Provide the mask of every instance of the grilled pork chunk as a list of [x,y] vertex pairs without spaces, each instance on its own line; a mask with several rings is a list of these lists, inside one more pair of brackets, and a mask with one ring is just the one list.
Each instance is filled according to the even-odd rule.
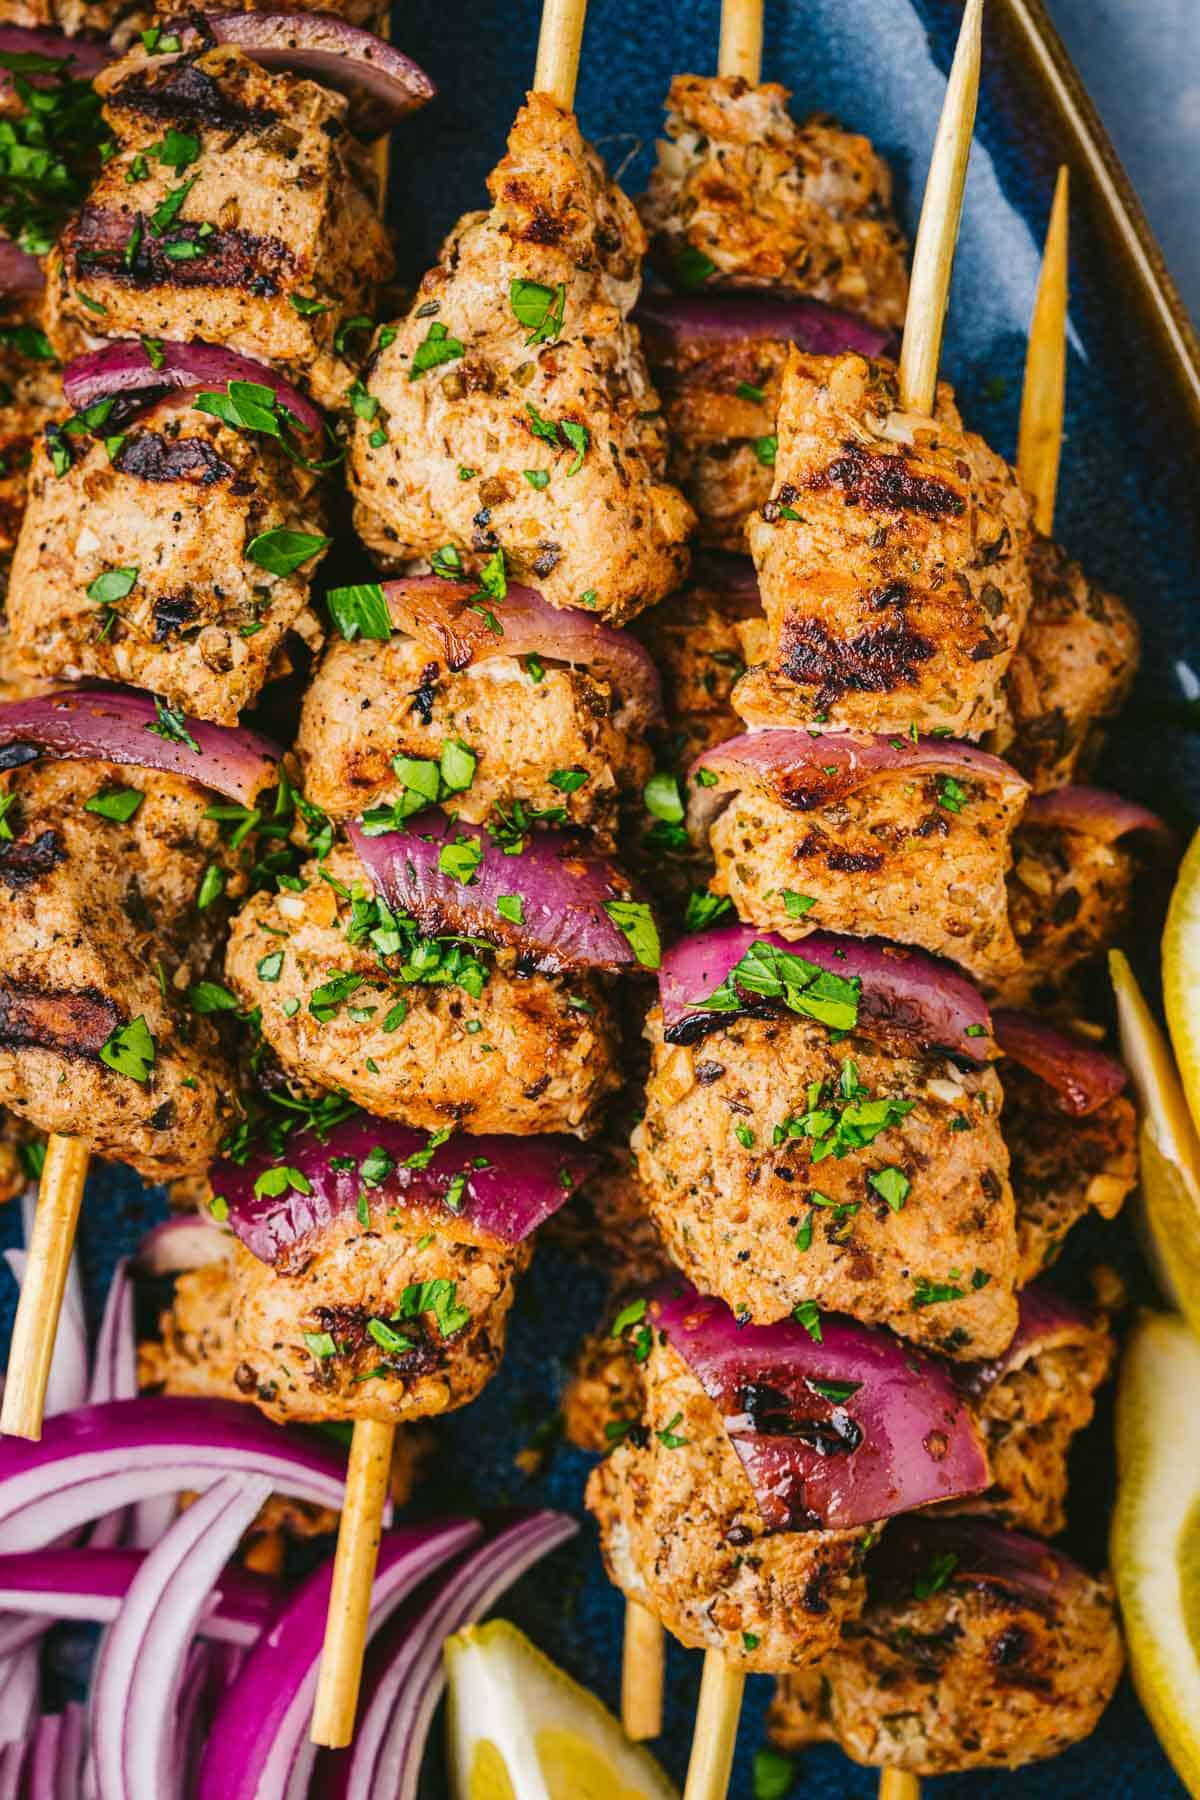
[[692,1648],[717,1649],[746,1672],[798,1669],[833,1649],[846,1620],[860,1610],[865,1596],[860,1571],[866,1529],[768,1533],[749,1481],[716,1408],[686,1364],[668,1344],[655,1341],[641,1369],[644,1394],[641,1422],[631,1427],[589,1478],[586,1499],[600,1529],[601,1546],[610,1579],[630,1598],[647,1607],[680,1642]]
[[1140,644],[1137,622],[1122,600],[1090,584],[1082,569],[1055,543],[1034,533],[1028,551],[1033,601],[1007,676],[1006,690],[1009,718],[997,731],[997,745],[1039,792],[1072,782],[1094,760],[1103,723],[1118,713],[1126,701],[1137,668]]
[[729,699],[735,683],[746,669],[739,627],[759,610],[756,583],[749,562],[701,557],[694,564],[689,579],[677,593],[641,617],[634,629],[651,653],[660,672],[667,723],[677,763],[684,768],[701,752],[739,733],[741,725]]
[[[611,1003],[599,977],[523,974],[515,952],[487,955],[448,939],[423,940],[378,913],[370,877],[350,850],[335,849],[324,864],[307,866],[305,892],[254,895],[232,922],[226,961],[229,983],[247,1006],[262,1006],[262,1032],[290,1078],[303,1088],[343,1092],[369,1112],[432,1131],[455,1124],[473,1132],[529,1133],[589,1130],[602,1100],[617,1087],[616,1034]],[[383,955],[371,939],[387,944],[395,938],[400,948]]]
[[9,770],[5,824],[11,834],[0,846],[0,1101],[44,1131],[85,1136],[99,1154],[129,1163],[149,1180],[204,1170],[237,1111],[234,1074],[221,1052],[213,1022],[191,1010],[187,987],[207,974],[218,943],[221,906],[197,910],[194,902],[207,867],[221,866],[231,896],[244,889],[245,877],[219,838],[219,824],[203,817],[213,798],[204,788],[173,776],[95,762],[58,762]]
[[1013,868],[1009,877],[1009,915],[1022,957],[1020,969],[993,982],[994,997],[1007,1005],[1020,1007],[1058,992],[1074,973],[1118,939],[1130,915],[1137,862],[1127,840],[1109,843],[1089,831],[1027,819],[1013,835]]
[[672,81],[667,100],[666,140],[658,143],[658,161],[640,209],[658,260],[675,285],[783,289],[805,294],[892,328],[903,324],[907,299],[906,245],[891,211],[892,183],[889,168],[866,138],[846,131],[822,115],[797,124],[787,111],[789,92],[778,84],[749,85],[743,78],[681,75]]
[[138,46],[96,80],[117,145],[51,261],[46,328],[60,354],[70,354],[77,338],[154,336],[177,340],[204,339],[282,367],[324,405],[343,403],[355,375],[339,330],[347,320],[373,312],[377,288],[392,272],[386,231],[377,215],[375,180],[367,151],[347,132],[345,97],[287,72],[269,72],[233,47],[218,47],[187,54],[151,53]]
[[419,288],[410,314],[377,337],[365,380],[371,402],[361,406],[349,466],[359,533],[377,555],[391,560],[431,556],[448,544],[475,570],[501,552],[508,571],[559,607],[588,606],[619,623],[671,591],[685,572],[692,510],[663,478],[667,451],[657,403],[629,314],[638,293],[644,237],[632,205],[606,175],[573,118],[543,95],[532,95],[513,126],[507,155],[488,180],[493,210],[463,218]]
[[734,706],[750,724],[820,725],[901,734],[911,729],[976,738],[1002,718],[1004,678],[1030,608],[1026,561],[1030,503],[1010,470],[978,437],[964,430],[948,386],[941,385],[933,420],[901,413],[895,365],[850,354],[825,359],[792,353],[785,373],[777,429],[778,447],[771,498],[747,526],[767,623],[763,666],[752,668],[735,690]]
[[[578,1348],[561,1400],[564,1433],[570,1442],[591,1454],[604,1455],[642,1419],[643,1383],[631,1350],[623,1338],[614,1337],[607,1327],[586,1335]],[[612,1317],[619,1311],[619,1301],[608,1309]]]
[[[196,408],[191,396],[162,398],[119,431],[109,417],[88,428],[86,414],[46,428],[35,445],[29,479],[29,502],[12,569],[8,616],[16,655],[45,673],[74,679],[99,676],[153,690],[190,715],[231,725],[254,702],[289,631],[316,640],[321,629],[308,604],[311,577],[324,550],[324,511],[317,477],[294,463],[271,437],[243,432]],[[310,537],[315,552],[289,574],[277,574],[259,560],[263,537],[284,530]]]
[[61,379],[49,345],[37,324],[33,304],[25,306],[0,297],[0,597],[6,592],[11,558],[26,505],[29,465],[34,445],[42,429],[62,407]]
[[1084,1117],[1071,1116],[1062,1110],[1053,1091],[1035,1075],[1006,1058],[999,1067],[1004,1094],[1003,1125],[1010,1151],[1012,1180],[1017,1211],[1019,1286],[1029,1282],[1055,1261],[1070,1228],[1091,1209],[1107,1220],[1116,1216],[1138,1178],[1137,1116],[1131,1101],[1121,1093]]
[[475,761],[469,786],[454,794],[454,812],[472,822],[484,822],[498,807],[508,814],[516,802],[531,811],[546,811],[612,840],[618,799],[638,793],[654,767],[649,749],[618,721],[618,703],[610,684],[579,668],[540,662],[536,679],[517,657],[494,657],[454,672],[411,639],[396,635],[389,640],[332,641],[306,693],[297,747],[304,768],[306,796],[338,820],[397,801],[403,789],[392,759],[438,760],[447,742],[468,749]]
[[1012,1579],[1003,1567],[988,1568],[961,1546],[955,1524],[911,1521],[891,1526],[869,1568],[870,1599],[862,1616],[849,1622],[840,1645],[820,1664],[780,1682],[769,1720],[770,1735],[787,1751],[818,1741],[834,1741],[857,1762],[873,1767],[898,1767],[929,1776],[986,1767],[1014,1769],[1061,1752],[1093,1731],[1117,1683],[1124,1662],[1111,1585],[1072,1567],[1064,1579],[1062,1559],[1048,1547],[1034,1581]]
[[897,1051],[858,1034],[835,1038],[824,1026],[792,1014],[778,1018],[714,1015],[724,1021],[694,1046],[663,1039],[661,1011],[655,1007],[646,1024],[654,1058],[644,1116],[632,1139],[650,1210],[672,1260],[698,1288],[761,1325],[785,1318],[803,1301],[891,1329],[932,1349],[970,1360],[1001,1354],[1016,1329],[1016,1236],[1006,1148],[1000,1130],[1001,1084],[992,1068],[959,1069],[942,1054]]

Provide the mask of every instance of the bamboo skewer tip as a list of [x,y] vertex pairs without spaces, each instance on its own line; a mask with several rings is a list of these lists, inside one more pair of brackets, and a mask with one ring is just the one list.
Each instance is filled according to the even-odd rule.
[[1052,532],[1063,439],[1067,354],[1069,231],[1069,172],[1065,165],[1059,168],[1031,323],[1021,404],[1017,459],[1018,475],[1035,502],[1035,524],[1044,535]]
[[573,108],[586,10],[586,0],[544,0],[533,85],[534,91],[547,95],[566,111]]
[[332,1748],[346,1747],[353,1735],[369,1621],[371,1597],[390,1477],[395,1430],[393,1423],[359,1419],[353,1430],[310,1737],[315,1744]]
[[720,1651],[710,1650],[705,1654],[702,1678],[684,1800],[727,1800],[746,1676],[744,1670],[728,1661]]
[[879,1788],[879,1800],[920,1800],[920,1781],[918,1776],[907,1770],[888,1768],[881,1772]]
[[41,1439],[46,1392],[53,1358],[59,1318],[73,1250],[79,1214],[87,1177],[91,1149],[86,1140],[52,1134],[47,1143],[25,1272],[16,1312],[0,1417],[0,1432],[36,1441]]
[[899,365],[901,405],[905,409],[929,417],[934,404],[942,337],[962,211],[962,202],[976,114],[982,53],[982,21],[984,0],[967,0],[933,149],[914,250],[911,285]]
[[720,76],[741,78],[751,85],[756,85],[761,77],[764,0],[724,0],[721,8],[718,71]]
[[636,1742],[658,1737],[662,1732],[665,1665],[664,1629],[654,1614],[637,1601],[630,1600],[626,1603],[621,1688],[621,1718],[627,1737]]

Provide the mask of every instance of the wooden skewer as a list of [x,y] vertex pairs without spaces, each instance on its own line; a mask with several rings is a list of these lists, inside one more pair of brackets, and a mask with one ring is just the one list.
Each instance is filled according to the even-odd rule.
[[1020,416],[1017,467],[1022,484],[1034,497],[1036,527],[1045,535],[1052,533],[1063,436],[1067,349],[1069,201],[1069,174],[1066,165],[1059,168],[1030,330]]
[[[352,1740],[369,1618],[370,1596],[377,1560],[395,1437],[394,1424],[362,1419],[354,1424],[332,1581],[329,1606],[310,1735],[313,1743],[332,1748],[345,1747]],[[573,103],[587,0],[545,0],[534,81],[535,91],[546,93],[567,110]]]
[[0,1419],[0,1432],[37,1441],[41,1436],[45,1399],[58,1325],[90,1160],[90,1148],[86,1140],[54,1134],[48,1140],[28,1253],[26,1271],[17,1307]]
[[745,1680],[745,1672],[731,1664],[720,1651],[710,1650],[705,1654],[698,1708],[684,1796],[684,1800],[726,1800],[729,1785]]
[[968,0],[950,73],[927,180],[914,252],[911,287],[899,364],[900,403],[905,410],[929,417],[933,410],[944,322],[962,211],[962,200],[976,114],[981,61],[983,0]]
[[882,1770],[879,1789],[879,1800],[920,1800],[920,1782],[918,1777],[909,1771],[893,1768]]
[[[636,1741],[661,1735],[665,1673],[665,1633],[657,1619],[635,1601],[626,1605],[621,1697],[622,1721],[627,1735]],[[697,1795],[725,1795],[737,1729],[744,1678],[732,1676],[718,1685],[715,1672],[710,1676],[708,1664],[718,1653],[710,1653],[705,1665],[700,1708],[695,1722],[687,1800],[692,1800],[692,1769],[696,1770]],[[754,86],[761,78],[764,0],[722,0],[717,74],[737,77]],[[720,1786],[711,1785],[724,1765]],[[718,1694],[728,1711],[722,1714],[717,1703]]]

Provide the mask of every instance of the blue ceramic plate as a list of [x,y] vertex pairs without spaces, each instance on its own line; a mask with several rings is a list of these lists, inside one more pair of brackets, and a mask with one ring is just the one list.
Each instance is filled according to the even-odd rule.
[[[966,417],[1003,452],[1013,453],[1024,344],[1056,164],[1072,163],[1072,324],[1067,445],[1059,506],[1059,535],[1094,575],[1134,602],[1145,634],[1145,656],[1134,700],[1111,741],[1105,778],[1187,827],[1200,799],[1200,632],[1200,524],[1193,505],[1200,434],[1200,375],[1187,362],[1186,332],[1123,199],[1120,178],[1040,29],[1035,0],[992,0],[982,93],[944,359]],[[394,37],[440,84],[438,102],[397,132],[392,205],[404,274],[416,278],[459,212],[477,206],[533,67],[539,7],[530,0],[414,0],[397,19]],[[764,73],[793,89],[797,111],[828,110],[872,137],[896,169],[903,217],[912,229],[961,10],[954,0],[770,0]],[[596,1276],[543,1248],[518,1302],[504,1370],[476,1405],[436,1426],[438,1447],[422,1507],[547,1503],[578,1512],[589,1459],[559,1446],[536,1479],[526,1479],[513,1458],[522,1447],[551,1435],[565,1366],[579,1336],[599,1315],[604,1287]],[[717,0],[592,0],[578,101],[583,126],[635,194],[643,186],[671,72],[715,68]],[[927,1783],[929,1796],[1166,1800],[1182,1793],[1127,1684],[1088,1743],[1019,1775],[975,1774]],[[604,1577],[589,1523],[575,1542],[522,1584],[505,1610],[574,1674],[616,1705],[623,1605]],[[162,1207],[133,1177],[110,1169],[91,1181],[80,1245],[93,1324],[114,1257],[131,1248]],[[1105,1407],[1074,1458],[1071,1548],[1094,1565],[1103,1562],[1111,1486],[1110,1421]],[[664,1762],[683,1781],[700,1658],[672,1646]],[[795,1791],[815,1800],[874,1795],[876,1778],[825,1747],[799,1765]],[[1070,1260],[1109,1259],[1149,1298],[1126,1226],[1084,1226]],[[770,1682],[749,1680],[732,1793],[748,1798]],[[442,1800],[447,1788],[434,1742],[425,1793]],[[1131,948],[1152,979],[1156,928]],[[4,1241],[17,1242],[16,1208],[3,1216]]]

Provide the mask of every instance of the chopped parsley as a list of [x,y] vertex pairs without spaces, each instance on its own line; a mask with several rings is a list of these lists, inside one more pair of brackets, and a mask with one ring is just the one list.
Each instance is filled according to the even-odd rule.
[[155,696],[156,722],[147,724],[144,729],[166,741],[181,744],[197,755],[201,754],[199,744],[188,729],[186,715],[180,710],[173,708],[160,698]]
[[911,1190],[911,1182],[902,1170],[896,1167],[887,1167],[871,1173],[868,1177],[869,1185],[882,1197],[893,1212],[897,1212],[902,1209]]
[[959,1562],[957,1553],[949,1551],[933,1557],[928,1568],[914,1579],[913,1588],[913,1597],[921,1601],[945,1589]]
[[245,554],[248,559],[275,576],[285,578],[328,546],[332,540],[326,536],[297,531],[283,527],[278,527],[256,535],[246,547]]
[[773,434],[758,437],[751,442],[756,458],[764,466],[773,468],[776,462],[778,445],[777,437]]
[[684,920],[685,933],[693,934],[709,928],[732,910],[732,901],[726,896],[717,895],[701,890],[692,890],[688,897]]
[[718,988],[701,1005],[701,1010],[732,1013],[742,1010],[741,991],[780,1001],[791,1010],[839,1031],[852,1031],[857,1023],[861,979],[838,976],[794,953],[784,951],[767,942],[756,939]]
[[95,577],[85,590],[89,599],[102,606],[110,606],[126,598],[136,585],[140,570],[135,566],[126,566],[107,570]]
[[937,789],[937,798],[939,806],[953,814],[960,814],[968,797],[965,790],[957,780],[950,776],[943,775],[938,778]]
[[651,911],[647,903],[627,900],[615,900],[603,902],[603,910],[626,938],[639,964],[647,969],[657,969],[661,962],[661,947],[658,931]]
[[704,284],[716,271],[716,264],[703,252],[690,244],[684,246],[677,255],[674,262],[674,272],[676,284],[686,290],[693,290]]
[[647,811],[656,819],[672,823],[680,823],[684,817],[684,806],[677,777],[669,771],[660,771],[652,775],[643,788],[643,802]]
[[415,381],[435,367],[462,358],[465,353],[465,347],[461,341],[450,335],[445,325],[435,320],[430,326],[426,336],[414,351],[409,371],[409,382]]
[[514,316],[531,334],[525,339],[526,347],[556,341],[562,333],[566,291],[565,283],[558,283],[554,289],[532,280],[514,279],[510,285],[510,303]]
[[802,1326],[812,1340],[818,1344],[823,1341],[822,1328],[819,1309],[815,1301],[806,1300],[799,1303],[793,1310],[792,1318]]
[[788,918],[799,919],[809,912],[816,904],[815,897],[790,890],[785,889],[780,892]]
[[376,582],[330,588],[326,593],[326,602],[335,627],[348,642],[358,638],[386,641],[392,636],[392,625],[387,600],[381,585]]
[[118,1073],[143,1085],[148,1082],[156,1061],[156,1045],[143,1014],[125,1025],[116,1028],[99,1050],[100,1059],[108,1067]]
[[679,1410],[668,1422],[666,1426],[656,1431],[655,1435],[665,1447],[672,1449],[686,1446],[690,1440],[685,1436],[678,1434],[675,1429],[682,1421],[684,1415]]
[[144,799],[144,792],[133,787],[114,787],[94,795],[84,803],[84,810],[114,822],[127,823],[135,816]]

